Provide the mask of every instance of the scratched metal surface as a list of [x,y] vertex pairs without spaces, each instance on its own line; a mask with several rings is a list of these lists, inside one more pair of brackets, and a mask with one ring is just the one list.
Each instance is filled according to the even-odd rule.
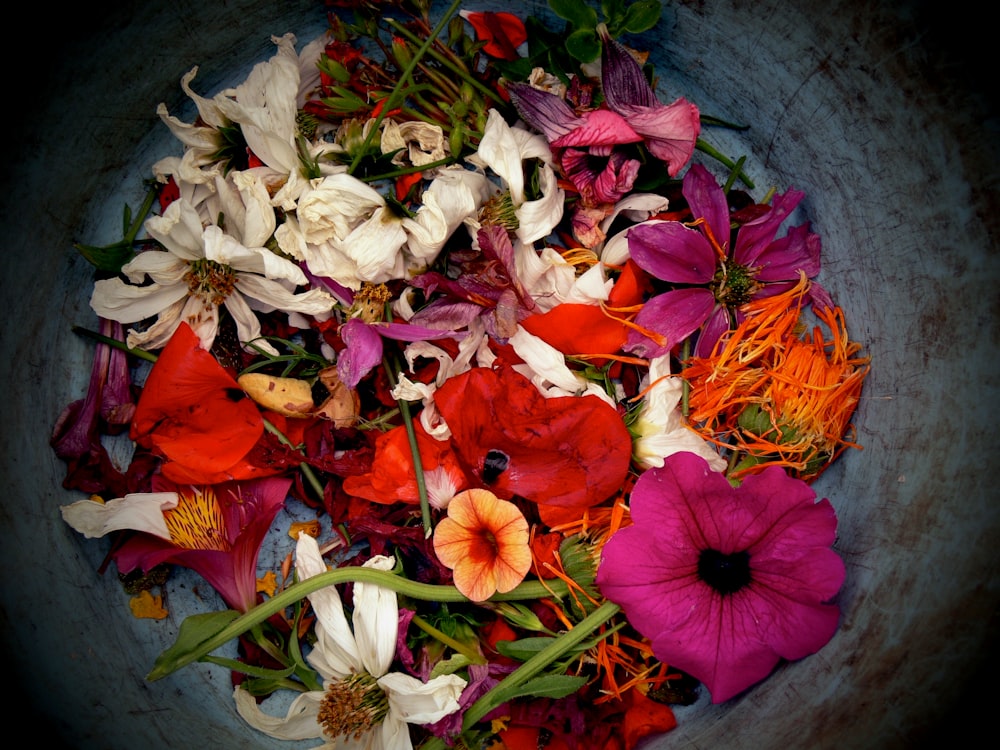
[[[701,703],[678,711],[680,727],[646,748],[911,748],[942,735],[957,740],[985,714],[994,666],[1000,537],[995,481],[998,386],[998,118],[972,51],[988,37],[972,22],[956,35],[962,4],[935,7],[923,3],[760,1],[730,3],[668,2],[660,34],[635,42],[651,48],[661,76],[661,99],[685,94],[707,113],[753,126],[739,135],[706,131],[727,153],[744,154],[759,185],[794,186],[808,193],[800,212],[824,238],[824,282],[848,314],[852,335],[863,342],[875,362],[857,418],[863,451],[849,453],[816,484],[841,517],[838,548],[847,562],[842,629],[818,655],[780,668],[769,680],[721,707]],[[57,16],[37,7],[33,54],[8,60],[3,170],[0,377],[5,392],[0,444],[4,497],[0,504],[0,624],[6,672],[17,697],[3,699],[8,718],[56,746],[102,750],[142,747],[290,747],[245,729],[233,712],[226,671],[198,664],[153,684],[143,679],[157,654],[171,643],[180,618],[213,598],[193,576],[178,576],[168,594],[172,617],[159,623],[133,620],[118,586],[96,575],[107,546],[81,538],[62,523],[57,507],[78,498],[60,488],[62,466],[49,451],[47,434],[62,407],[85,393],[90,346],[69,331],[76,324],[93,327],[87,266],[73,252],[71,242],[116,240],[123,202],[138,205],[149,164],[176,147],[153,111],[160,100],[181,113],[185,104],[178,80],[194,64],[202,68],[194,87],[205,95],[241,80],[250,65],[271,55],[270,35],[293,31],[304,41],[323,29],[320,2],[178,1],[170,3],[120,2],[112,13],[94,6]],[[540,9],[541,4],[483,2],[478,8]]]

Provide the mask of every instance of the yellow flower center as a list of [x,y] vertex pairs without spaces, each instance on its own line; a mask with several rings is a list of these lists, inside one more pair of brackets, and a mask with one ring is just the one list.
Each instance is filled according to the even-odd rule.
[[357,740],[383,721],[389,710],[388,698],[373,676],[364,671],[330,683],[323,698],[320,703],[317,720],[327,735],[334,739],[341,736]]
[[179,504],[174,508],[164,512],[164,519],[172,541],[175,545],[184,549],[229,551],[231,547],[225,531],[225,520],[215,492],[211,487],[196,488],[192,487],[187,491],[179,491]]
[[351,311],[351,316],[370,324],[382,321],[384,317],[384,306],[391,298],[391,293],[384,284],[375,285],[365,281],[355,295]]

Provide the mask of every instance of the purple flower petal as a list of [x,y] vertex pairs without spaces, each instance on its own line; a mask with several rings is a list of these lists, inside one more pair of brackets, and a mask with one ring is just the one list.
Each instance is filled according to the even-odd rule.
[[354,389],[362,378],[381,362],[383,350],[382,338],[374,327],[354,317],[340,327],[340,335],[346,348],[340,353],[337,364],[337,371],[341,381],[349,388]]
[[765,282],[798,280],[800,270],[810,278],[816,276],[820,270],[821,240],[819,235],[810,232],[807,225],[800,225],[790,229],[785,236],[763,247],[752,263],[759,268],[756,276],[759,281]]
[[780,226],[804,198],[804,193],[796,190],[789,190],[783,194],[776,195],[771,202],[771,210],[760,217],[743,225],[739,230],[733,255],[735,262],[745,266],[753,266],[759,254],[773,241]]
[[506,86],[512,102],[520,115],[525,122],[543,134],[550,143],[581,126],[583,121],[562,98],[554,94],[537,89],[526,83],[511,83]]
[[608,106],[616,111],[625,106],[642,107],[654,107],[660,104],[639,63],[624,46],[612,38],[603,26],[601,30],[602,48],[602,61],[601,68],[602,90]]
[[708,227],[699,228],[704,233],[709,231],[721,248],[728,249],[731,232],[730,214],[726,196],[714,177],[703,165],[695,164],[690,167],[683,180],[682,192],[694,217],[704,219]]
[[639,224],[628,230],[627,238],[630,257],[643,269],[658,279],[674,283],[697,284],[706,284],[712,280],[716,269],[717,257],[711,246],[701,233],[685,226],[681,222],[665,221]]
[[569,132],[555,139],[550,139],[550,144],[553,148],[600,146],[610,146],[631,143],[641,142],[644,138],[633,129],[623,116],[605,109],[598,109],[584,113],[581,124]]
[[688,288],[667,292],[652,298],[644,304],[635,321],[636,325],[660,335],[665,339],[661,344],[638,331],[630,328],[624,349],[641,357],[651,358],[664,355],[699,328],[710,315],[715,305],[714,297],[709,290],[702,288]]
[[724,306],[720,305],[715,307],[702,329],[700,333],[694,349],[694,357],[706,357],[711,356],[713,350],[722,336],[729,331],[732,326],[730,318],[730,311]]

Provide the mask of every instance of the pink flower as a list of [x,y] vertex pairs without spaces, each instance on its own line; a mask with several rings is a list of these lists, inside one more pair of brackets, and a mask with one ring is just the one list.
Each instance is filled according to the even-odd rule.
[[835,539],[836,515],[827,499],[815,503],[815,494],[805,482],[788,476],[781,467],[769,467],[734,489],[723,475],[711,470],[705,460],[691,453],[677,453],[666,458],[663,468],[649,469],[639,477],[631,494],[631,525],[616,532],[604,546],[596,580],[602,594],[622,607],[630,623],[651,641],[656,658],[696,677],[707,686],[715,703],[723,702],[766,677],[781,659],[796,660],[820,650],[838,628],[839,608],[830,602],[846,578],[843,560],[830,548]]
[[670,176],[675,177],[689,161],[700,133],[700,115],[696,106],[680,98],[669,104],[662,104],[647,81],[639,64],[625,48],[603,33],[601,86],[606,104],[599,108],[576,111],[561,96],[521,83],[508,84],[508,91],[512,101],[524,121],[545,135],[563,172],[578,190],[585,205],[591,206],[616,202],[630,191],[639,172],[640,160],[625,146],[642,143],[651,156],[664,162]]
[[[744,320],[740,308],[749,301],[782,292],[798,284],[802,272],[810,279],[820,273],[820,236],[810,232],[807,224],[793,227],[781,238],[775,237],[781,225],[804,198],[804,192],[792,190],[776,195],[767,211],[740,226],[731,242],[730,215],[726,195],[710,172],[700,164],[692,165],[683,179],[683,192],[697,227],[678,221],[646,222],[629,229],[627,236],[630,257],[646,272],[677,287],[649,299],[635,319],[638,327],[664,337],[656,342],[638,330],[631,331],[625,349],[642,357],[653,358],[667,353],[701,327],[694,356],[708,357],[722,334]],[[811,301],[826,307],[833,306],[828,294],[815,282],[810,287]]]

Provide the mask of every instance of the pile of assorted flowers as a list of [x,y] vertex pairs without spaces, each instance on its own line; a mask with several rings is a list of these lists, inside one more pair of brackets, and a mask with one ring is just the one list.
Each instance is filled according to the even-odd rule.
[[[197,67],[179,82],[198,112],[189,123],[160,105],[157,115],[180,143],[176,154],[153,164],[145,204],[125,212],[124,237],[109,245],[76,245],[93,266],[95,327],[75,329],[95,344],[89,392],[60,415],[50,442],[67,467],[64,486],[85,496],[61,508],[66,523],[88,538],[104,537],[136,617],[167,618],[164,584],[175,566],[191,569],[218,592],[219,608],[186,618],[147,676],[153,681],[199,660],[231,671],[235,713],[272,738],[323,740],[322,747],[629,749],[677,725],[671,705],[727,701],[764,679],[782,662],[812,655],[834,637],[845,567],[836,550],[836,512],[810,485],[844,450],[857,447],[851,422],[869,366],[831,295],[819,284],[821,238],[793,217],[805,195],[791,186],[759,195],[744,165],[711,146],[710,130],[739,127],[710,117],[658,79],[638,41],[660,18],[660,0],[550,1],[553,21],[410,0],[327,1],[328,31],[306,45],[286,33],[242,83],[209,96],[198,91]],[[258,568],[264,539],[284,539],[288,556],[271,569]],[[127,439],[131,460],[120,466],[107,445]],[[277,521],[292,505],[303,520],[279,531]],[[234,658],[213,653],[235,642]]]

